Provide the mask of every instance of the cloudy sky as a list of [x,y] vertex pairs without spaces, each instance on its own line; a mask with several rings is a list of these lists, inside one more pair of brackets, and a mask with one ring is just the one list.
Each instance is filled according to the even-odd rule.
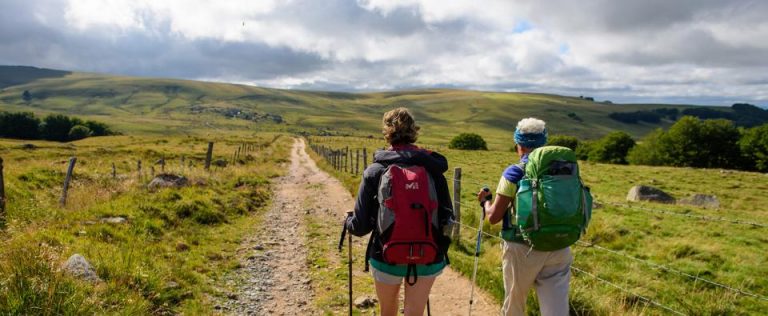
[[448,87],[503,91],[548,92],[569,95],[586,95],[623,102],[667,102],[724,105],[736,102],[748,102],[768,106],[768,1],[670,0],[499,1],[407,0],[286,0],[0,0],[0,65],[27,65],[68,70],[234,82],[273,87],[349,91],[368,91],[430,87]]

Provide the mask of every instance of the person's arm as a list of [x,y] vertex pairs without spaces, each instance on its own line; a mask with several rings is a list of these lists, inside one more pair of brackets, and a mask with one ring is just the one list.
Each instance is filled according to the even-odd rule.
[[502,220],[508,208],[513,201],[517,190],[516,182],[521,178],[523,173],[519,166],[514,166],[514,165],[507,168],[501,178],[496,191],[497,195],[493,202],[484,200],[492,193],[481,190],[478,194],[478,201],[481,201],[485,207],[488,219],[491,224],[495,224]]
[[431,176],[435,183],[434,183],[437,195],[438,201],[438,216],[440,225],[447,225],[449,220],[454,218],[453,211],[453,206],[446,178],[441,174]]
[[361,180],[353,214],[352,216],[346,219],[346,227],[350,233],[356,236],[363,236],[369,233],[374,229],[375,223],[375,217],[378,211],[379,206],[376,197],[378,184],[376,180],[379,167],[378,169],[373,165],[364,171],[363,179]]
[[485,201],[484,204],[486,209],[488,221],[492,224],[496,224],[502,220],[508,207],[512,201],[512,198],[501,194],[497,194],[493,202],[489,201]]

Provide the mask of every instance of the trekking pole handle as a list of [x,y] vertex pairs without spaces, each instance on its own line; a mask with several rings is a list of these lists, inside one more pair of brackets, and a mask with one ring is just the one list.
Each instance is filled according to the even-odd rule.
[[341,236],[338,246],[338,250],[342,252],[344,240],[346,236],[347,232],[346,226],[347,224],[347,219],[353,216],[353,212],[348,210],[347,215],[347,216],[344,220],[342,225],[342,229]]
[[[485,219],[486,214],[485,203],[487,201],[491,201],[492,199],[492,194],[489,194],[485,196],[484,200],[480,202],[482,210],[482,219]],[[490,191],[489,187],[485,186],[481,189],[485,192],[490,192]]]

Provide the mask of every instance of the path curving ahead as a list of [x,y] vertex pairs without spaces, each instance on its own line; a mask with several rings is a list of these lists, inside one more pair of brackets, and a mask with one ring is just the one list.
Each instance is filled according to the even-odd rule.
[[[340,182],[320,169],[307,153],[304,139],[296,139],[292,148],[288,174],[278,181],[272,205],[266,214],[260,229],[252,236],[245,239],[241,248],[245,251],[243,265],[235,279],[243,280],[238,289],[222,307],[225,312],[240,315],[316,315],[322,313],[313,307],[312,301],[318,290],[313,288],[306,253],[306,224],[304,220],[307,210],[324,210],[329,213],[325,217],[335,228],[343,216],[341,212],[334,214],[331,210],[347,210],[353,207],[353,199]],[[448,268],[437,280],[430,297],[433,315],[467,315],[471,283],[468,279]],[[473,315],[497,315],[501,308],[483,291],[475,288],[476,301],[473,308]],[[355,278],[368,276],[356,271]],[[337,314],[345,314],[347,309],[340,309]]]

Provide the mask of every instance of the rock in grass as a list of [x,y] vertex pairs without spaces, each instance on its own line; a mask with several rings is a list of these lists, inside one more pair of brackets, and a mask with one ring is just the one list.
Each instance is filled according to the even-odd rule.
[[719,199],[715,195],[697,194],[692,195],[692,196],[679,200],[678,203],[679,204],[691,205],[706,208],[717,209],[720,205]]
[[228,165],[228,161],[224,159],[218,159],[214,161],[213,160],[212,165],[223,168],[227,166]]
[[156,176],[148,185],[149,190],[154,190],[160,188],[177,188],[182,187],[188,185],[189,182],[187,178],[182,176],[164,173]]
[[659,189],[653,187],[641,185],[638,185],[631,188],[628,193],[627,197],[627,201],[647,201],[652,202],[674,204],[675,202],[675,198]]
[[101,221],[102,223],[113,224],[122,224],[127,223],[127,219],[122,217],[105,217],[107,218],[102,218]]
[[100,279],[92,266],[82,255],[78,254],[73,254],[66,262],[63,267],[66,272],[71,275],[77,278],[85,280],[91,282],[96,282],[100,281]]
[[372,308],[370,307],[375,307],[378,302],[379,301],[375,298],[368,296],[361,296],[354,300],[354,304],[357,308],[361,309]]

